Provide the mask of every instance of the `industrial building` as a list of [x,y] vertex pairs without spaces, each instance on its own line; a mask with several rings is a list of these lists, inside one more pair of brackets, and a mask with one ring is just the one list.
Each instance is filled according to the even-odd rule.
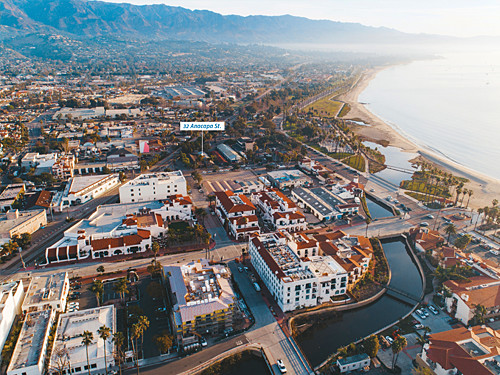
[[143,202],[167,199],[170,196],[179,194],[182,195],[187,195],[187,185],[186,180],[181,171],[175,171],[171,172],[164,172],[143,174],[121,186],[119,190],[120,200],[121,203]]

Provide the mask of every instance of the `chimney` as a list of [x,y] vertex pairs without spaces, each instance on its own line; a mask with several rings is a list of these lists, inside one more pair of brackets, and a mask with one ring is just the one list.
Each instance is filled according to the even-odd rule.
[[19,219],[19,211],[17,209],[15,210],[10,209],[6,214],[6,218],[9,220]]

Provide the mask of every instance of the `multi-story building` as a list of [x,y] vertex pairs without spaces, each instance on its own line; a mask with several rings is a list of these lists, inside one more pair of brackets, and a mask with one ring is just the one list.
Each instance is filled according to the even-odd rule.
[[256,208],[248,198],[242,194],[235,194],[231,191],[215,192],[215,198],[216,213],[221,222],[226,226],[230,235],[237,240],[246,240],[251,234],[260,233],[260,228],[258,223],[258,219],[256,215]]
[[110,170],[114,172],[139,169],[139,157],[131,152],[123,148],[116,148],[108,153],[106,161],[106,165]]
[[236,302],[236,298],[230,283],[230,270],[222,265],[210,265],[208,260],[203,259],[185,265],[164,267],[164,273],[172,299],[173,306],[172,313],[172,324],[179,339],[195,334],[202,335],[217,335],[233,327],[235,316],[239,312]]
[[58,158],[56,162],[52,166],[52,173],[55,178],[65,180],[74,177],[74,171],[76,160],[75,156],[71,154],[65,155]]
[[0,214],[0,244],[7,242],[16,235],[20,237],[23,233],[27,233],[31,234],[47,224],[47,220],[46,211],[43,209],[25,211],[21,211],[15,210],[11,210],[4,214]]
[[121,186],[119,190],[120,200],[121,203],[125,203],[142,202],[166,199],[174,194],[187,195],[187,185],[186,180],[181,171],[175,171],[173,172],[164,172],[143,174]]
[[67,272],[63,272],[45,276],[36,276],[31,279],[22,307],[23,312],[31,312],[50,309],[60,312],[64,312],[66,308],[67,297],[70,289],[69,280]]
[[300,258],[292,248],[295,241],[285,232],[276,232],[252,238],[249,242],[249,250],[252,264],[282,311],[291,311],[299,308],[315,306],[327,301],[332,297],[346,293],[348,282],[348,273],[330,256],[309,255]]
[[120,182],[118,174],[111,174],[107,175],[83,176],[72,177],[67,183],[64,191],[59,192],[54,196],[52,204],[55,211],[60,212],[69,207],[85,203],[104,194],[120,184]]
[[474,315],[476,306],[481,304],[486,310],[485,319],[495,318],[500,316],[500,280],[495,279],[485,276],[475,276],[470,278],[464,282],[459,282],[455,280],[448,280],[443,284],[451,293],[451,297],[446,298],[446,307],[449,314],[465,324],[469,324]]
[[484,325],[468,328],[462,327],[447,331],[431,334],[429,338],[429,343],[424,344],[421,354],[418,354],[416,361],[419,366],[429,369],[431,374],[438,375],[462,374],[465,375],[492,375],[500,373],[500,332]]
[[303,158],[299,163],[299,167],[307,173],[314,175],[318,175],[323,173],[327,173],[332,172],[329,170],[320,163],[309,158]]
[[[7,371],[7,375],[41,375],[45,373],[44,365],[46,360],[50,331],[54,321],[55,315],[55,310],[50,309],[27,313],[22,327],[9,365]],[[57,370],[61,370],[69,368],[69,366],[60,367],[58,366]],[[67,364],[67,360],[63,357],[64,364]],[[51,369],[53,373],[57,369]]]
[[330,220],[342,219],[344,216],[357,214],[359,210],[359,205],[356,203],[348,203],[325,188],[321,187],[308,189],[299,187],[294,189],[292,192],[292,197],[298,202],[300,207],[308,208],[318,219],[327,221]]
[[3,348],[13,324],[17,315],[21,313],[21,308],[24,298],[24,289],[22,280],[0,285],[0,347]]
[[252,203],[257,207],[259,212],[262,216],[263,220],[272,224],[273,229],[278,230],[286,230],[290,232],[304,231],[307,227],[307,223],[305,217],[298,209],[295,203],[277,189],[270,189],[268,190],[259,192],[252,194],[251,199]]
[[368,238],[361,236],[351,236],[342,231],[338,231],[312,236],[318,243],[320,255],[327,255],[331,256],[345,269],[349,276],[349,286],[352,287],[369,269],[369,264],[373,258],[373,248]]
[[[60,315],[58,327],[50,360],[50,369],[52,374],[59,374],[58,368],[59,354],[62,348],[66,352],[68,365],[71,367],[71,373],[76,374],[97,373],[106,373],[105,360],[109,368],[114,366],[114,350],[113,333],[116,332],[116,324],[115,309],[114,305],[110,305],[91,309],[77,311]],[[104,341],[99,337],[98,330],[101,326],[105,326],[111,329],[111,334],[104,346]],[[93,334],[93,339],[91,344],[87,347],[82,344],[82,333],[87,330]],[[87,348],[88,350],[88,362],[90,365],[90,372],[87,363]]]

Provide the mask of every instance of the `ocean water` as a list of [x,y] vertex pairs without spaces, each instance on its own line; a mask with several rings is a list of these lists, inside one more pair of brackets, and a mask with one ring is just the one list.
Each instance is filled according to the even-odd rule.
[[378,73],[359,97],[359,101],[366,104],[367,108],[416,144],[469,168],[500,180],[500,51],[496,48],[469,48],[442,53],[438,59],[415,61],[408,64],[390,67]]

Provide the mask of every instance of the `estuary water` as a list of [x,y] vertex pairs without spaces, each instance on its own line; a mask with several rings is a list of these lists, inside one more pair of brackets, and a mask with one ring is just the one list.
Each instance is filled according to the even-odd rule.
[[388,68],[378,73],[359,97],[359,101],[366,104],[367,108],[402,134],[420,146],[478,172],[494,178],[500,179],[500,150],[500,51],[496,48],[477,47],[458,50],[444,53],[436,59],[417,61]]

